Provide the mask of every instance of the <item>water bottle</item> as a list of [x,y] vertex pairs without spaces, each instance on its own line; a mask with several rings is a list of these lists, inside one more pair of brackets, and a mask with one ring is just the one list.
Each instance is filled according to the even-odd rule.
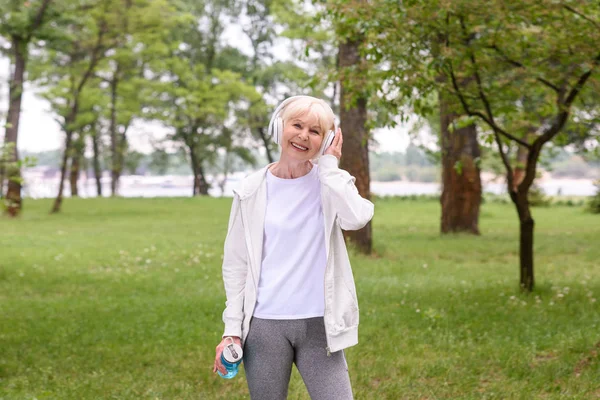
[[227,374],[223,375],[220,371],[217,371],[220,376],[226,379],[231,379],[237,374],[239,365],[242,361],[243,353],[242,348],[234,342],[233,338],[228,337],[230,344],[226,345],[223,349],[221,356],[221,361],[223,365],[227,370]]

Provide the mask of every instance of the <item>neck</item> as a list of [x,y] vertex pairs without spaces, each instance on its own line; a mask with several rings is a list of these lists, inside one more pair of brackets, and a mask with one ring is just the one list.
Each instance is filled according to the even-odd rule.
[[305,175],[309,173],[313,167],[313,165],[309,160],[303,161],[299,161],[287,158],[283,154],[279,161],[273,164],[269,169],[271,173],[277,177],[284,179],[292,179],[300,177]]

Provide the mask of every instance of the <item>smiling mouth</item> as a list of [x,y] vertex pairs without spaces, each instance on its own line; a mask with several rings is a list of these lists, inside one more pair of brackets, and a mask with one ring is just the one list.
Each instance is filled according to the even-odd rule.
[[307,151],[308,149],[308,148],[297,144],[293,142],[291,142],[292,147],[293,147],[301,151]]

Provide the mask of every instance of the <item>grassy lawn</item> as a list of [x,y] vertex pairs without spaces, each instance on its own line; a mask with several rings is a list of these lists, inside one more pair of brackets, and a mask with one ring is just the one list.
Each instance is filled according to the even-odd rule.
[[[220,273],[222,247],[231,199],[167,199],[66,199],[61,215],[48,215],[51,200],[28,200],[21,220],[0,219],[0,399],[249,399],[243,372],[230,382],[211,373],[215,347],[221,337],[224,294]],[[361,312],[360,344],[346,351],[356,399],[600,399],[600,217],[587,214],[579,207],[534,208],[535,226],[536,291],[532,294],[521,294],[518,288],[518,231],[516,213],[511,205],[483,204],[480,222],[482,236],[439,236],[439,204],[433,201],[377,199],[374,226],[376,256],[352,256]],[[290,387],[289,399],[309,399],[296,369]]]

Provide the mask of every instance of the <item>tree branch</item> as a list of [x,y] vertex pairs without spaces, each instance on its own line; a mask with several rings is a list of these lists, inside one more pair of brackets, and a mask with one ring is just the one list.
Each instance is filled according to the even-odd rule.
[[519,186],[519,191],[524,191],[528,189],[534,180],[537,160],[541,151],[542,146],[556,136],[562,129],[566,123],[570,114],[570,108],[572,104],[593,72],[595,67],[600,64],[600,53],[593,61],[593,67],[580,76],[576,83],[572,88],[564,102],[560,105],[562,110],[558,114],[554,123],[540,136],[535,140],[528,155],[528,162],[525,177]]
[[43,18],[51,0],[44,0],[38,11],[35,18],[33,22],[30,26],[26,37],[26,44],[30,41],[34,31],[37,30],[42,23],[43,22]]
[[[515,60],[509,58],[505,53],[500,50],[496,44],[491,45],[493,46],[488,46],[488,48],[495,50],[506,62],[516,67],[526,69],[525,65]],[[543,78],[537,76],[536,80],[555,91],[555,92],[559,93],[560,91],[559,87],[553,84],[547,80]]]
[[595,27],[600,29],[600,24],[589,17],[588,17],[570,6],[566,5],[563,5],[563,8],[579,16],[589,22],[593,24]]
[[498,131],[494,129],[494,134],[495,140],[499,149],[502,161],[505,167],[507,174],[507,181],[508,191],[511,197],[514,190],[513,182],[514,182],[513,170],[508,159],[507,155],[504,151],[501,139]]
[[593,67],[580,76],[575,85],[573,86],[564,102],[560,104],[561,110],[557,116],[554,124],[536,140],[537,143],[538,139],[543,144],[550,140],[562,129],[570,114],[570,107],[583,88],[583,87],[593,72],[595,67],[600,64],[600,53],[593,61]]
[[475,116],[480,118],[486,122],[493,130],[522,145],[528,148],[532,145],[520,139],[515,137],[504,130],[495,123],[495,121],[489,119],[486,115],[479,111],[475,111],[471,109],[466,101],[465,96],[462,92],[459,86],[451,64],[450,63],[449,69],[451,80],[455,93],[458,97],[462,105],[465,112],[470,116]]
[[[496,132],[500,133],[511,140],[515,141],[528,149],[532,146],[525,141],[510,134],[498,126],[495,121],[493,115],[490,104],[484,92],[478,67],[473,51],[472,51],[468,42],[468,38],[463,18],[459,17],[462,29],[465,36],[464,45],[470,49],[469,54],[471,62],[474,68],[474,74],[477,85],[480,98],[484,104],[486,110],[487,116],[486,118],[481,112],[471,113],[465,107],[465,111],[471,115],[477,116],[483,119]],[[453,85],[455,90],[459,90],[454,74],[452,72]],[[461,97],[461,101],[464,107],[466,104]]]

